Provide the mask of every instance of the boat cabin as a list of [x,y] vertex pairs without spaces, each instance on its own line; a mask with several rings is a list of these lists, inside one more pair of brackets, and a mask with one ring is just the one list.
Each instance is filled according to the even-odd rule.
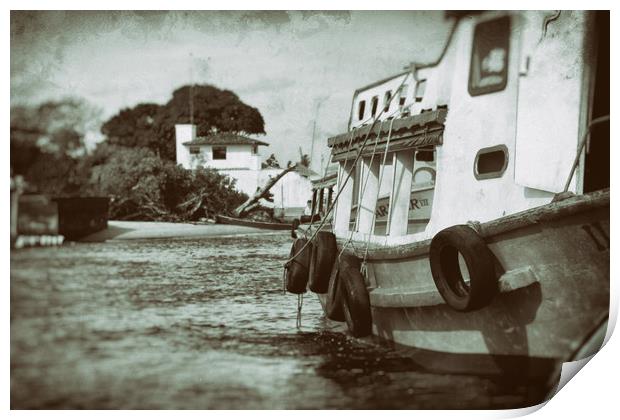
[[359,89],[353,95],[348,132],[327,139],[333,162],[338,164],[337,187],[338,195],[333,221],[336,235],[383,245],[394,245],[428,239],[443,228],[472,221],[484,222],[551,202],[556,194],[566,190],[580,194],[609,186],[609,122],[592,127],[584,153],[580,153],[574,173],[569,179],[581,140],[587,133],[590,122],[609,114],[609,21],[599,12],[575,11],[478,12],[465,20],[457,16],[438,60],[429,64],[412,64],[406,71]]

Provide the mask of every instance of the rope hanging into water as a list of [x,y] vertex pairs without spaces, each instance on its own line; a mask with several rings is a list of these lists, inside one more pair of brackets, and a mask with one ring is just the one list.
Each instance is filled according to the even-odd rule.
[[[325,218],[321,222],[313,234],[297,253],[288,259],[284,264],[285,267],[288,264],[304,251],[306,246],[308,246],[325,224],[327,220],[327,217],[334,208],[344,188],[351,177],[351,172],[349,172],[340,187],[333,201],[328,208],[325,214]],[[367,132],[360,148],[357,154],[352,166],[356,166],[368,140],[370,134],[373,130],[376,123],[385,111],[385,105],[378,114],[375,116],[372,123]],[[389,103],[393,100],[402,89],[408,77],[405,76]],[[389,115],[394,117],[401,110],[398,110]],[[350,139],[349,150],[351,144],[352,138]],[[410,104],[406,106],[412,105]]]
[[297,312],[296,327],[298,330],[301,329],[302,312],[303,300],[303,294],[301,293],[297,295],[298,297],[297,308]]

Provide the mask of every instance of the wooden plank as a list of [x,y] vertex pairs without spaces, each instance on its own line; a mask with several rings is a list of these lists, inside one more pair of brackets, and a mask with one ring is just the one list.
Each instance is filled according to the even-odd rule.
[[[548,222],[577,214],[602,208],[609,208],[610,196],[609,188],[584,195],[574,196],[548,204],[503,217],[477,226],[479,233],[489,241],[495,236],[507,233],[514,230],[534,225],[538,223]],[[370,243],[367,260],[390,260],[405,259],[427,254],[429,250],[431,239],[422,240],[403,245],[385,246]],[[359,257],[363,257],[366,247],[366,242],[360,241],[352,241],[346,252],[352,253]],[[338,238],[339,246],[343,243],[344,239]]]
[[[369,292],[371,306],[378,307],[404,308],[432,306],[446,304],[439,292],[435,288],[417,289],[395,288],[377,288]],[[500,293],[505,293],[526,287],[539,281],[530,267],[523,268],[509,271],[503,274],[498,281]]]

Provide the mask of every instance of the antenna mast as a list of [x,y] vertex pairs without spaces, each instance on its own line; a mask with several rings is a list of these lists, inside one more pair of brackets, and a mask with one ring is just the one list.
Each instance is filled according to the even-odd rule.
[[193,74],[193,54],[191,51],[189,55],[190,57],[190,63],[189,67],[190,79],[189,100],[190,116],[190,124],[193,125],[194,123],[194,113],[193,92],[194,85]]

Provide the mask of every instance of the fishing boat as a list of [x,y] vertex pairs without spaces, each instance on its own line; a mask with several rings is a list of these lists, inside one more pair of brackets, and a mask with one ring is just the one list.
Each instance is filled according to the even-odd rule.
[[216,223],[221,224],[244,226],[248,227],[252,227],[261,229],[276,230],[291,230],[291,224],[289,223],[270,222],[253,220],[237,218],[221,215],[216,215]]
[[[373,335],[392,342],[434,352],[467,355],[521,356],[564,361],[583,356],[584,342],[592,352],[601,347],[606,328],[609,309],[609,14],[605,12],[571,11],[526,11],[514,12],[451,13],[446,17],[454,21],[443,50],[435,63],[412,64],[402,72],[354,91],[348,131],[328,139],[332,162],[339,164],[333,202],[327,210],[333,226],[299,230],[286,266],[288,291],[305,294],[307,281],[320,299],[328,318],[343,323],[353,336]],[[333,184],[318,181],[315,198]]]

